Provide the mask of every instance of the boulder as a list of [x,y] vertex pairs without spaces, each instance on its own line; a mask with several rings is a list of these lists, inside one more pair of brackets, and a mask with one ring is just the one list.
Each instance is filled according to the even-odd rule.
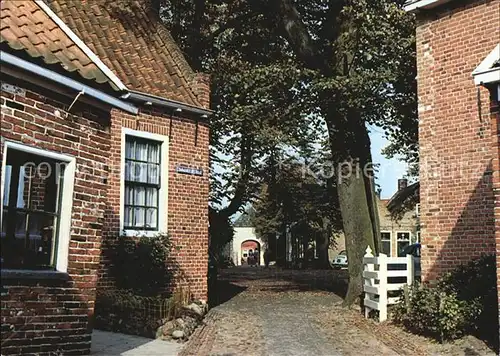
[[190,303],[186,308],[190,310],[200,317],[203,316],[203,308],[198,305],[194,303]]
[[172,333],[172,338],[175,339],[180,339],[184,337],[184,332],[181,330],[174,330]]
[[177,318],[175,322],[178,327],[183,328],[184,328],[186,323],[185,322],[182,318]]

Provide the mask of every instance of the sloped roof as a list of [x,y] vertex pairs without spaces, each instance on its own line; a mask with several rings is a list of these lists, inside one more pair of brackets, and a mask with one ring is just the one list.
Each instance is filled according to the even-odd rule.
[[182,53],[170,34],[160,22],[158,15],[151,10],[147,0],[48,0],[49,6],[97,55],[117,76],[130,89],[193,105],[198,107],[202,107],[192,86],[195,82],[195,74],[184,58]]
[[253,227],[253,220],[255,217],[255,210],[253,206],[249,206],[235,221],[233,225],[235,227]]
[[77,73],[86,79],[93,80],[100,84],[107,83],[114,89],[118,89],[113,82],[104,72],[64,31],[34,0],[24,0],[20,1],[0,1],[0,41],[2,48],[10,47],[10,49],[24,52],[34,58],[40,58],[46,63],[52,65],[60,65],[65,71]]

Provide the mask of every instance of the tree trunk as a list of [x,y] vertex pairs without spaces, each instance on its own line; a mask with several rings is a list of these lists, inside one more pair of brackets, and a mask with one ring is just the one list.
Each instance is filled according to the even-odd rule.
[[330,237],[331,233],[330,222],[326,219],[322,219],[323,228],[320,234],[317,239],[316,244],[318,252],[319,268],[326,269],[330,268],[330,264],[328,252],[330,243]]
[[343,117],[334,110],[330,110],[327,122],[332,149],[333,153],[346,152],[340,157],[339,169],[337,169],[337,188],[348,257],[349,284],[347,294],[343,304],[349,306],[358,301],[362,291],[362,259],[367,246],[375,249],[379,229],[377,208],[374,193],[373,174],[371,167],[370,143],[366,126],[357,113],[353,111],[349,112],[348,119]]

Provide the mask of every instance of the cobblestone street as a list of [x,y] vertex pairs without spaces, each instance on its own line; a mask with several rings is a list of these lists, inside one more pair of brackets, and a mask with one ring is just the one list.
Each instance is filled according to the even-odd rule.
[[217,305],[208,314],[204,325],[200,327],[184,348],[180,355],[208,355],[212,356],[245,355],[316,355],[432,355],[443,354],[466,355],[492,355],[479,340],[467,340],[466,344],[437,345],[424,338],[409,334],[390,324],[377,324],[370,320],[365,320],[357,310],[347,310],[341,307],[342,297],[346,287],[346,276],[344,271],[301,271],[253,268],[229,268],[221,272],[218,283],[219,299]]

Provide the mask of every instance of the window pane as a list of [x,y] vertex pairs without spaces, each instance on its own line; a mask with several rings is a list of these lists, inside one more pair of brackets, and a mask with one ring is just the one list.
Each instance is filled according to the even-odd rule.
[[134,214],[133,218],[134,223],[133,226],[138,227],[144,227],[145,225],[145,220],[144,222],[145,214],[145,209],[143,208],[134,208]]
[[158,190],[155,188],[147,188],[146,193],[146,203],[145,205],[149,207],[157,207],[157,202],[158,204],[157,198],[157,194]]
[[136,160],[145,161],[147,161],[148,157],[148,146],[146,143],[140,142],[136,142],[136,146],[135,157]]
[[11,184],[10,180],[12,167],[11,165],[6,165],[5,167],[4,182],[4,186],[3,195],[4,193],[3,200],[3,205],[6,206],[7,206],[9,202],[10,182]]
[[28,165],[21,167],[20,180],[18,190],[17,208],[50,212],[55,213],[58,202],[58,183],[59,175],[63,172],[59,172],[55,164],[50,164],[47,162],[43,162],[37,165]]
[[148,208],[146,214],[146,227],[151,228],[157,228],[157,209],[153,208]]
[[132,225],[133,217],[133,208],[131,207],[125,207],[124,212],[124,226],[130,226]]
[[134,144],[134,143],[128,140],[126,141],[125,154],[125,158],[129,158],[127,159],[133,158],[135,157]]
[[149,164],[148,167],[148,183],[155,184],[159,184],[160,179],[159,174],[159,166],[156,164]]
[[390,240],[391,238],[391,233],[387,232],[382,232],[381,235],[381,240]]
[[124,178],[127,182],[128,181],[132,180],[131,175],[132,170],[132,166],[133,162],[129,161],[125,161],[125,174]]
[[391,256],[391,245],[390,241],[382,241],[381,245],[382,251],[382,253],[386,254],[387,256]]
[[137,186],[133,188],[134,190],[134,195],[135,199],[134,201],[134,205],[139,206],[144,206],[146,202],[145,193],[146,191],[144,187],[141,187]]
[[397,240],[408,240],[409,242],[410,238],[410,233],[408,232],[398,232],[397,235]]
[[150,144],[150,148],[148,162],[156,163],[160,163],[160,145],[158,144]]
[[[54,216],[49,216],[41,214],[33,214],[17,213],[13,219],[6,220],[5,225],[5,234],[2,233],[2,259],[3,263],[2,267],[9,268],[49,268],[52,264],[55,239],[56,221]],[[9,226],[12,223],[16,225],[13,234]]]
[[125,188],[125,192],[124,201],[125,205],[132,205],[133,203],[134,192],[133,187],[126,185]]

